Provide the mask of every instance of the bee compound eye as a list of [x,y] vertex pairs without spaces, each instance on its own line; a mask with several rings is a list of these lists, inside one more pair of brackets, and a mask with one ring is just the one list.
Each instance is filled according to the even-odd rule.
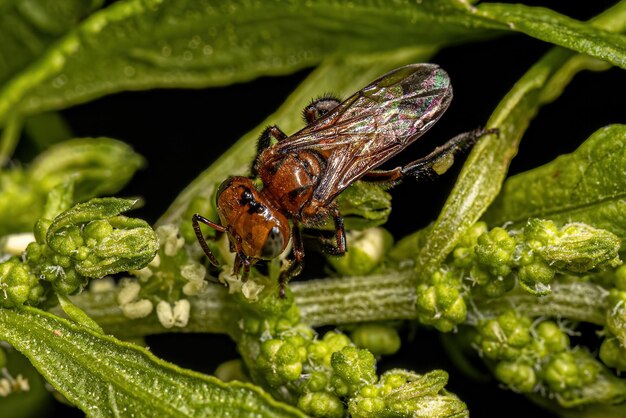
[[274,225],[269,232],[264,243],[261,256],[264,258],[269,259],[277,257],[283,251],[284,243],[284,239],[278,227]]

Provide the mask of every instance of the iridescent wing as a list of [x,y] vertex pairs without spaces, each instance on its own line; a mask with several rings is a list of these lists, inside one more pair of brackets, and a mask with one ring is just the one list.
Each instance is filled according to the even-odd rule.
[[273,145],[273,152],[280,155],[306,150],[313,150],[325,157],[326,166],[320,182],[313,195],[313,199],[327,205],[351,183],[397,154],[428,130],[441,116],[447,108],[452,98],[452,90],[448,75],[435,64],[413,64],[395,70],[384,75],[356,93],[325,115],[293,135]]

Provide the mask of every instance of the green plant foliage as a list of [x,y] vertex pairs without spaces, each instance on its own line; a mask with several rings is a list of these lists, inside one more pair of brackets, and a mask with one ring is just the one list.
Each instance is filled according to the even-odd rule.
[[[575,152],[505,180],[508,168],[530,123],[543,106],[558,99],[573,77],[582,70],[626,69],[626,1],[620,1],[586,23],[545,8],[514,4],[453,0],[398,1],[358,0],[283,1],[143,0],[98,1],[0,0],[0,369],[1,416],[20,416],[36,410],[14,402],[37,370],[65,400],[91,416],[430,417],[468,417],[466,401],[447,390],[448,373],[416,363],[380,374],[378,360],[403,348],[403,323],[447,333],[448,348],[466,370],[477,356],[499,383],[564,416],[624,416],[626,381],[618,372],[626,370],[626,267],[621,266],[626,236],[626,126],[617,124],[600,127]],[[229,175],[248,175],[260,131],[275,124],[289,135],[303,127],[299,110],[326,92],[349,96],[380,75],[408,63],[424,62],[448,46],[480,41],[514,33],[555,45],[514,84],[487,120],[488,133],[474,146],[439,216],[432,224],[394,244],[392,235],[383,228],[392,207],[390,194],[378,186],[356,181],[336,199],[346,223],[349,253],[342,257],[328,257],[322,269],[329,277],[291,283],[283,290],[278,281],[290,255],[254,265],[242,281],[228,235],[212,232],[207,243],[222,265],[208,265],[189,220],[195,212],[219,222],[214,201],[218,186]],[[265,76],[285,75],[315,67],[277,110],[237,142],[178,195],[153,228],[144,220],[124,216],[138,201],[114,197],[145,162],[128,144],[108,138],[72,139],[72,128],[57,111],[121,91],[224,86]],[[235,341],[240,357],[215,374],[246,380],[228,382],[169,364],[138,345],[123,341],[166,332],[225,333]],[[586,347],[573,336],[578,321],[602,328],[596,345]],[[334,229],[321,221],[304,231],[323,234]],[[32,161],[14,162],[22,146],[36,156]],[[22,353],[33,366],[25,369],[12,350]],[[35,403],[48,403],[39,386]],[[221,139],[208,137],[207,147]]]
[[[185,370],[159,360],[147,350],[133,344],[125,343],[44,312],[32,308],[25,310],[1,310],[0,315],[0,337],[25,353],[33,365],[71,402],[81,407],[88,416],[98,417],[115,416],[132,410],[141,416],[217,416],[226,410],[235,415],[243,416],[253,413],[263,417],[301,417],[305,415],[296,410],[273,400],[259,389],[249,385],[236,382],[225,384],[215,378]],[[74,356],[77,351],[81,352],[82,356]]]
[[525,222],[529,217],[544,217],[561,223],[573,219],[611,231],[621,238],[622,243],[626,242],[626,211],[623,207],[626,203],[626,180],[621,169],[626,165],[626,125],[610,125],[599,130],[574,152],[560,157],[550,163],[527,172],[510,178],[505,182],[502,192],[483,218],[491,224],[500,224],[507,221],[517,223]]

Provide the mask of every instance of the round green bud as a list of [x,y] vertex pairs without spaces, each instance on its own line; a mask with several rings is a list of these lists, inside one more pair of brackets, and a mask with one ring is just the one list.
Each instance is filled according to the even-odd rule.
[[304,388],[305,392],[319,392],[325,390],[328,383],[328,377],[326,373],[322,371],[313,371],[309,376]]
[[529,220],[524,228],[524,233],[526,240],[534,251],[540,248],[553,243],[558,239],[559,233],[557,226],[552,221],[534,218]]
[[39,300],[32,300],[33,294],[33,289],[37,289],[35,293],[43,293],[43,289],[40,284],[36,276],[31,273],[28,265],[22,263],[17,257],[14,257],[0,264],[0,284],[4,285],[0,290],[0,306],[9,307],[13,307],[20,306],[28,302],[33,303]]
[[458,247],[454,249],[452,254],[453,258],[453,265],[462,268],[470,268],[474,263],[475,257],[475,253],[473,248],[463,247]]
[[555,355],[546,366],[544,370],[544,379],[550,388],[555,392],[563,392],[569,389],[582,387],[583,382],[580,376],[579,369],[574,356],[569,352],[563,352]]
[[295,380],[299,378],[302,372],[303,366],[301,362],[292,362],[294,363],[284,364],[277,366],[277,372],[280,376],[282,378],[286,381],[291,381]]
[[487,223],[481,221],[476,223],[465,232],[460,238],[457,244],[457,247],[461,247],[470,248],[474,247],[477,243],[478,237],[488,231]]
[[510,274],[512,261],[516,246],[515,240],[511,237],[507,231],[502,228],[496,227],[490,231],[481,235],[478,239],[475,250],[478,262],[489,267],[492,274],[498,276],[505,276]]
[[489,359],[496,360],[513,360],[519,357],[523,348],[533,340],[530,331],[530,321],[528,318],[519,316],[512,311],[508,312],[497,317],[484,322],[477,328],[479,332],[478,338],[478,342],[484,356]]
[[613,337],[607,337],[603,342],[600,348],[599,357],[608,367],[614,368],[621,372],[626,370],[626,349],[622,348],[617,338]]
[[377,386],[375,385],[367,385],[363,387],[360,389],[358,396],[366,398],[374,398],[379,397],[379,390]]
[[48,243],[49,247],[59,254],[70,257],[81,247],[84,245],[84,241],[82,237],[80,228],[73,225],[72,225],[61,228],[48,239]]
[[485,285],[479,287],[478,291],[483,295],[490,298],[497,298],[512,290],[515,285],[515,278],[511,275],[492,277]]
[[471,280],[477,284],[482,286],[486,285],[492,281],[492,276],[484,265],[474,264],[471,268],[469,273]]
[[418,319],[423,323],[427,325],[431,325],[443,332],[448,332],[454,329],[457,325],[465,320],[467,312],[465,301],[454,283],[447,282],[430,286],[422,284],[418,288],[417,305]]
[[397,389],[404,385],[407,381],[407,377],[399,374],[395,374],[391,372],[387,372],[383,377],[382,382],[384,386],[388,387],[393,390]]
[[369,273],[381,263],[386,253],[393,244],[393,239],[390,233],[383,228],[378,227],[374,227],[359,231],[351,231],[347,236],[349,252],[342,256],[326,256],[327,260],[340,275],[364,275]]
[[348,396],[353,388],[351,386],[346,380],[336,375],[332,375],[330,379],[330,385],[333,391],[336,395],[340,397],[344,397]]
[[381,413],[383,413],[386,407],[384,400],[377,398],[371,398],[357,397],[352,399],[349,403],[348,409],[351,417],[356,418],[373,418],[381,416]]
[[369,383],[375,383],[377,378],[375,366],[376,361],[372,353],[368,351],[352,346],[347,346],[339,351],[333,353],[331,357],[331,363],[335,376],[339,377],[349,384],[359,385],[359,387]]
[[541,341],[542,346],[544,347],[546,351],[545,356],[549,353],[556,353],[564,351],[570,346],[569,336],[564,332],[561,329],[554,321],[544,321],[538,325],[536,329],[537,341]]
[[78,274],[72,267],[68,269],[64,269],[64,273],[57,276],[57,279],[53,281],[53,286],[56,292],[64,295],[68,295],[72,294],[81,289],[87,284],[88,279]]
[[375,355],[390,355],[396,353],[400,348],[401,340],[396,329],[392,327],[379,324],[366,324],[357,327],[351,334],[352,340],[357,347],[367,349]]
[[518,271],[518,278],[522,287],[529,292],[536,295],[544,295],[550,293],[550,283],[554,277],[556,270],[543,261],[536,259],[533,263],[520,267]]
[[114,230],[113,226],[106,220],[95,220],[90,222],[86,225],[83,230],[83,236],[90,246],[95,246],[96,244],[112,234]]
[[248,316],[243,317],[242,325],[243,331],[248,334],[257,335],[262,331],[262,321],[256,317]]
[[314,417],[335,418],[343,418],[345,413],[343,404],[339,398],[332,394],[327,392],[311,392],[305,394],[298,399],[297,406],[304,412],[309,415]]
[[495,371],[495,375],[499,380],[507,385],[514,390],[524,393],[532,393],[537,382],[537,376],[531,365],[518,362],[510,361],[501,361],[496,366]]
[[43,250],[44,246],[35,242],[32,242],[27,245],[24,255],[25,261],[26,262],[32,265],[39,264],[43,255]]
[[261,353],[269,358],[274,358],[284,343],[281,339],[270,339],[265,341],[261,345]]
[[322,340],[328,347],[328,351],[332,353],[333,352],[338,351],[351,344],[350,339],[344,334],[338,332],[332,331],[328,331],[324,336]]

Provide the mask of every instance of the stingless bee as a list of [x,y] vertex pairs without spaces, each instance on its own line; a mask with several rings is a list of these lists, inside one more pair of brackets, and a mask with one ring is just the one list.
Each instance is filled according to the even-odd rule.
[[390,185],[396,184],[408,176],[418,177],[440,171],[437,165],[449,159],[458,151],[473,145],[480,136],[497,131],[478,129],[458,135],[423,158],[391,170],[374,170],[425,133],[444,113],[452,100],[452,88],[447,73],[436,65],[423,63],[404,66],[384,75],[343,101],[326,97],[313,102],[302,111],[308,125],[289,137],[276,126],[269,126],[259,138],[257,154],[251,176],[260,178],[263,187],[257,188],[251,177],[233,176],[223,182],[217,191],[217,208],[220,224],[194,213],[192,220],[197,238],[211,263],[218,267],[219,263],[210,250],[198,224],[203,223],[228,236],[232,252],[236,253],[233,274],[246,278],[252,264],[257,261],[275,258],[285,250],[291,237],[294,259],[280,275],[281,296],[288,280],[300,272],[304,258],[300,225],[312,225],[331,217],[334,221],[336,244],[327,250],[334,255],[343,255],[347,250],[343,220],[334,199],[354,181],[359,180]]

